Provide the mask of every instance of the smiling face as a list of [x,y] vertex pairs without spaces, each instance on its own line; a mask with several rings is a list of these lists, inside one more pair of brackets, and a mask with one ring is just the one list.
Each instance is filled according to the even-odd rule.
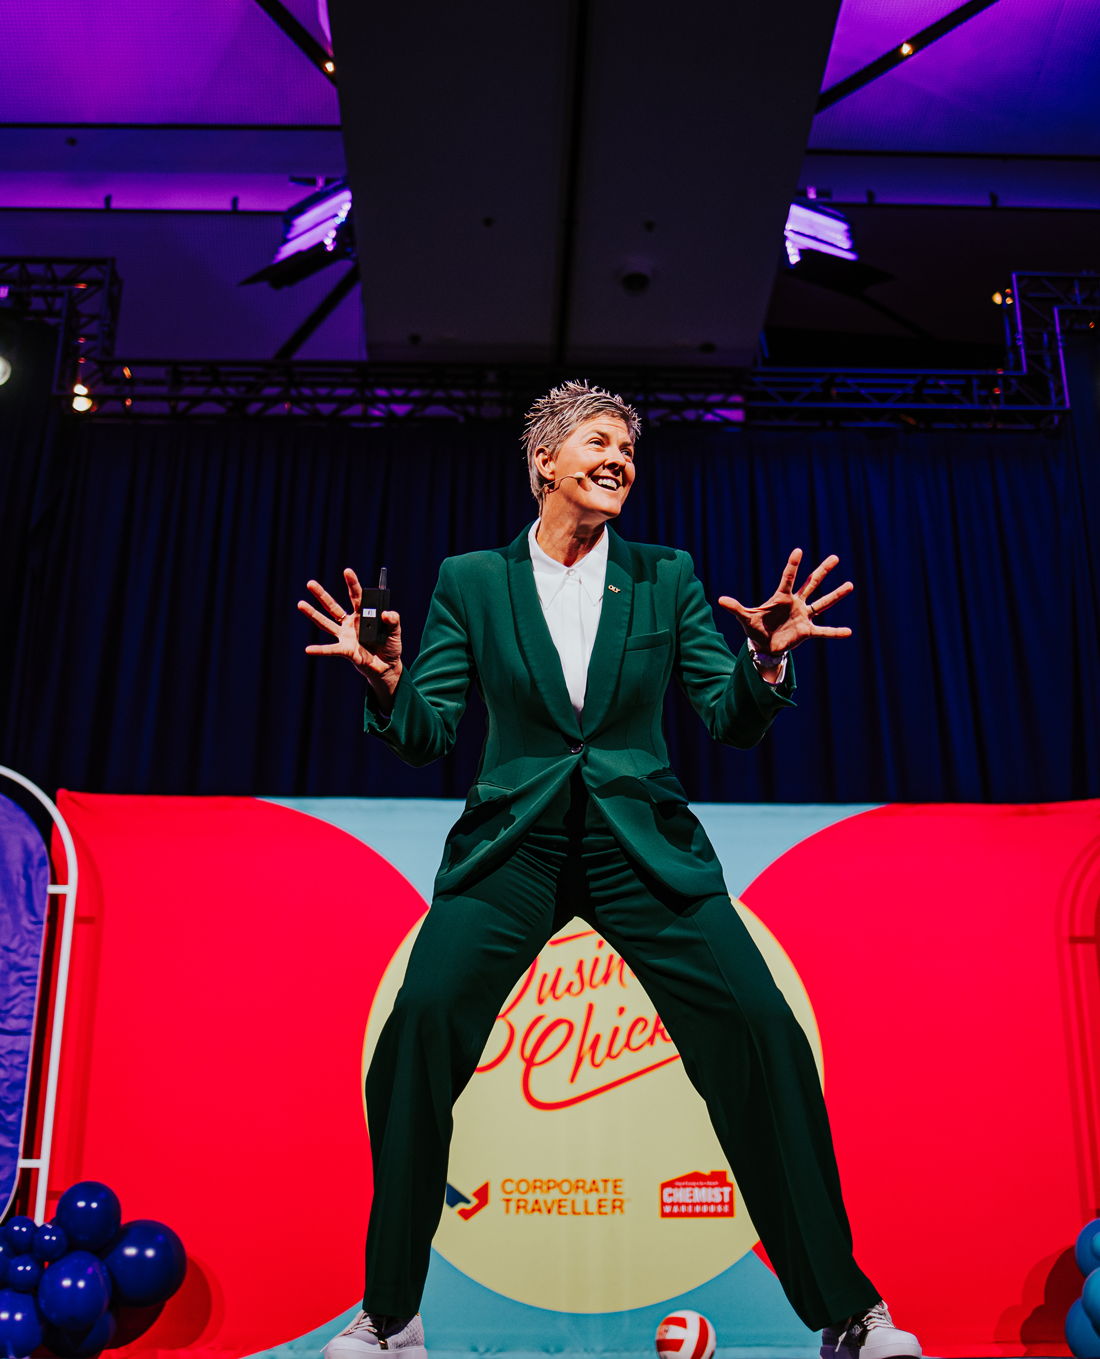
[[571,518],[579,525],[597,524],[618,517],[635,476],[633,443],[626,425],[614,416],[602,415],[585,422],[572,432],[554,455],[542,447],[535,452],[537,470],[549,480],[557,483],[557,489],[546,493],[543,500],[543,517]]

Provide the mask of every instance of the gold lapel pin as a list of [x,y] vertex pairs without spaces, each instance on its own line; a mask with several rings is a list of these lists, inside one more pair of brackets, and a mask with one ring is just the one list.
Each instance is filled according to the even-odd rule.
[[620,593],[620,588],[613,585],[609,585],[608,588],[611,591],[615,593]]

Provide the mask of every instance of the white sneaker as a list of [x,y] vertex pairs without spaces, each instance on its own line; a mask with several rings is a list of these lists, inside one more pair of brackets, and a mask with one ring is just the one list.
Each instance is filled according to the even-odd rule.
[[922,1351],[916,1336],[895,1327],[885,1301],[881,1301],[861,1316],[850,1318],[844,1327],[827,1327],[823,1330],[820,1359],[921,1359]]
[[428,1359],[422,1322],[419,1314],[415,1315],[400,1332],[384,1338],[379,1336],[371,1316],[361,1310],[347,1327],[327,1343],[323,1351],[324,1359],[377,1359],[383,1352],[399,1352],[401,1359]]

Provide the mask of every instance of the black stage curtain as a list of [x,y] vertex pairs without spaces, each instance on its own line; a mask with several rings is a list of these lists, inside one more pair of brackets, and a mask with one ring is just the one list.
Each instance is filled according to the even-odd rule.
[[[310,575],[337,587],[345,564],[370,577],[385,563],[413,656],[442,557],[509,541],[533,516],[515,428],[442,422],[369,431],[261,422],[231,425],[86,423],[68,416],[52,442],[35,422],[9,423],[0,437],[8,493],[3,507],[4,761],[48,787],[139,793],[462,796],[475,771],[485,723],[475,695],[455,754],[426,770],[411,770],[361,732],[362,683],[347,664],[304,656],[313,629],[294,610]],[[783,714],[759,749],[746,753],[715,747],[678,691],[670,697],[666,720],[673,763],[695,799],[780,802],[982,800],[1028,802],[1100,796],[1100,449],[1094,411],[1082,411],[1076,429],[1057,433],[781,432],[665,425],[642,435],[636,485],[619,527],[624,536],[688,549],[712,601],[725,592],[753,602],[772,592],[788,550],[799,544],[812,562],[835,550],[857,593],[828,616],[855,629],[852,640],[807,644],[797,653],[798,709]],[[1094,351],[1071,354],[1082,392],[1095,377]],[[718,622],[735,646],[739,639],[723,613]]]

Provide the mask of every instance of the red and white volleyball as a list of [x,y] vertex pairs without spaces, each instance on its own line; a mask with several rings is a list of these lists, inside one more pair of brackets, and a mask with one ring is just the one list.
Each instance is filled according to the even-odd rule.
[[674,1356],[678,1359],[711,1359],[716,1349],[716,1334],[713,1326],[705,1317],[694,1311],[682,1310],[668,1316],[658,1325],[655,1341],[657,1353],[661,1356]]

